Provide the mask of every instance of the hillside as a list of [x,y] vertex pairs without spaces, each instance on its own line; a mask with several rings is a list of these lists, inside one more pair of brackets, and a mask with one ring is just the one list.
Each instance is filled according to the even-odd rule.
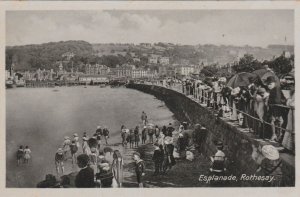
[[[175,63],[180,64],[184,59],[191,64],[200,64],[204,61],[204,64],[211,64],[218,63],[219,65],[223,65],[236,61],[247,53],[252,55],[257,59],[261,61],[268,60],[281,55],[283,51],[289,51],[292,55],[294,52],[294,46],[276,45],[270,45],[266,48],[248,46],[212,45],[177,45],[170,43],[156,43],[154,44],[144,43],[136,45],[132,44],[109,43],[105,44],[101,43],[97,44],[93,44],[83,41],[63,41],[59,42],[53,42],[37,45],[13,46],[6,47],[6,67],[10,66],[15,61],[15,70],[35,70],[38,68],[52,69],[57,69],[58,67],[57,61],[66,60],[69,58],[61,56],[68,52],[74,53],[73,63],[74,69],[83,71],[84,67],[83,65],[87,63],[95,64],[94,63],[104,64],[110,67],[114,67],[119,64],[120,65],[124,63],[134,63],[137,67],[147,65],[148,57],[152,54],[169,57],[171,64]],[[71,67],[71,62],[63,61],[69,71]],[[134,62],[132,57],[136,57],[140,58],[140,62]]]
[[15,68],[13,69],[20,70],[34,70],[40,67],[47,69],[53,68],[55,63],[60,60],[62,60],[66,57],[62,57],[62,54],[69,52],[73,52],[77,56],[83,57],[93,53],[93,49],[91,44],[87,42],[83,41],[63,41],[59,42],[52,42],[38,45],[34,45],[16,46],[6,48],[6,66],[10,65],[13,60],[15,63]]

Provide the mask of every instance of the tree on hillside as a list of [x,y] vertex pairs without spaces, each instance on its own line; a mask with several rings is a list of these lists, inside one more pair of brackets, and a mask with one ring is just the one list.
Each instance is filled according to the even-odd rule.
[[215,65],[211,65],[203,67],[203,68],[200,72],[200,74],[204,75],[206,77],[211,77],[215,76],[218,70],[217,66],[214,64]]
[[268,61],[264,61],[263,63],[268,65],[278,76],[284,75],[290,72],[294,67],[294,55],[291,55],[293,56],[286,58],[282,53],[282,55],[272,60]]
[[243,72],[252,72],[254,71],[262,68],[262,64],[256,59],[255,59],[253,55],[249,54],[245,54],[237,63],[236,61],[232,67],[232,68],[236,73]]

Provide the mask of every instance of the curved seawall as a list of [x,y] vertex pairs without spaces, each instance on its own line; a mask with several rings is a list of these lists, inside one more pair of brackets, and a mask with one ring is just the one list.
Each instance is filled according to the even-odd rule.
[[[241,176],[242,174],[253,175],[256,171],[258,167],[259,158],[255,157],[257,152],[253,148],[267,143],[255,140],[249,133],[242,132],[238,127],[232,125],[224,120],[217,118],[215,114],[209,109],[200,105],[200,104],[183,94],[176,91],[159,86],[142,84],[130,84],[126,87],[141,91],[152,95],[165,102],[167,107],[173,112],[179,121],[187,121],[193,124],[199,123],[204,124],[208,131],[206,138],[206,142],[203,148],[203,152],[207,157],[212,155],[216,152],[216,148],[214,142],[220,140],[224,142],[224,151],[229,160],[229,170],[237,176]],[[283,186],[295,186],[295,164],[294,157],[280,154],[283,161],[283,165],[282,170],[284,175],[283,178]],[[241,186],[261,186],[262,183],[250,181],[243,181]]]

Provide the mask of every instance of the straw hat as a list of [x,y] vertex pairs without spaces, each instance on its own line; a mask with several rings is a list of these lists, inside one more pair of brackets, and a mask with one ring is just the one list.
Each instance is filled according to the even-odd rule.
[[102,126],[97,126],[97,129],[100,129],[101,127]]
[[64,137],[65,141],[66,140],[70,138],[67,136]]
[[97,148],[93,147],[90,149],[92,153],[95,153],[96,151],[96,149]]
[[166,137],[165,138],[164,143],[167,144],[172,144],[173,142],[173,138],[168,136]]
[[267,158],[271,160],[275,160],[279,159],[279,153],[277,149],[272,145],[264,145],[262,148],[262,154]]
[[102,163],[98,166],[100,166],[100,168],[106,171],[107,171],[111,168],[110,167],[108,163]]
[[231,94],[234,95],[238,94],[240,92],[240,88],[238,87],[233,89],[232,90]]
[[63,154],[63,149],[62,148],[58,148],[57,153],[59,154]]
[[85,135],[82,139],[85,141],[89,140],[88,139]]
[[78,134],[76,133],[73,134],[74,137],[78,137]]

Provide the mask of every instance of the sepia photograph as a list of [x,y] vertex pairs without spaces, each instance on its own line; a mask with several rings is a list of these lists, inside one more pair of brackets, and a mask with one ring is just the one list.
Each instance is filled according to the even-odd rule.
[[293,9],[184,9],[97,9],[91,10],[35,10],[5,10],[5,89],[5,148],[3,158],[5,165],[5,188],[11,188],[105,188],[154,188],[277,187],[295,187],[295,39],[295,14]]

